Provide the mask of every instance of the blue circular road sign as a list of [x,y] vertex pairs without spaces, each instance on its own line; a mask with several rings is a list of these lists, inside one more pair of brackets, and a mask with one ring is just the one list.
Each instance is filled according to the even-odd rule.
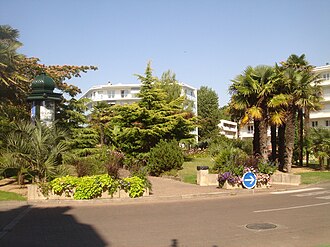
[[251,172],[247,172],[243,175],[242,179],[242,183],[245,188],[250,189],[254,188],[257,182],[257,179],[255,174]]

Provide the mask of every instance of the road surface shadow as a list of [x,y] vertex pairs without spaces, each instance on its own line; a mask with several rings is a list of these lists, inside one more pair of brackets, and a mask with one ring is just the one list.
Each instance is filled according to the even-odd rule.
[[14,247],[34,247],[38,246],[51,247],[85,247],[95,246],[97,247],[112,246],[100,237],[95,230],[91,226],[77,222],[73,216],[67,213],[72,207],[57,207],[37,208],[29,206],[24,206],[9,211],[1,212],[0,220],[0,246],[3,247],[7,246]]

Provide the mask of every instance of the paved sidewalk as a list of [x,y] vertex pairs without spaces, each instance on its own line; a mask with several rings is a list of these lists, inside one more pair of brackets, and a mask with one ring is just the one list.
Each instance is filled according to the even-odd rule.
[[152,191],[150,197],[156,197],[160,198],[165,197],[178,197],[189,198],[189,196],[194,197],[205,197],[210,196],[208,197],[223,195],[245,194],[254,193],[265,193],[275,191],[279,191],[291,189],[297,189],[303,186],[285,185],[273,185],[269,188],[249,190],[247,189],[242,189],[228,190],[220,188],[216,186],[201,186],[192,184],[184,183],[180,181],[177,181],[173,179],[156,177],[148,177],[152,184]]
[[15,201],[6,201],[0,202],[0,212],[2,207],[18,207],[26,205],[52,206],[53,205],[71,205],[75,204],[84,205],[88,205],[102,203],[123,203],[146,202],[157,202],[172,201],[184,199],[205,198],[209,198],[218,197],[247,194],[255,194],[268,193],[274,191],[282,191],[284,190],[301,188],[303,186],[279,185],[274,185],[266,189],[253,189],[255,190],[242,189],[228,190],[219,188],[216,186],[202,186],[186,183],[169,178],[153,177],[148,177],[152,184],[152,190],[149,196],[137,198],[121,198],[105,199],[83,200],[57,200],[27,201],[23,202]]

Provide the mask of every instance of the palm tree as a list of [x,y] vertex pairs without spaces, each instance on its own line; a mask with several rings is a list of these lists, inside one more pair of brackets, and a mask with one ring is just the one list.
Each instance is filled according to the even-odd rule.
[[250,66],[247,67],[243,74],[236,77],[229,89],[232,96],[230,105],[231,111],[241,112],[241,123],[244,124],[252,120],[254,124],[254,136],[253,143],[255,155],[260,155],[264,160],[268,160],[267,133],[269,121],[268,103],[273,91],[272,82],[273,71],[272,67],[261,65],[254,68]]
[[27,82],[27,79],[23,77],[18,73],[16,68],[20,59],[24,57],[23,55],[17,53],[17,49],[23,45],[18,40],[19,34],[18,30],[14,29],[7,25],[0,25],[0,81],[1,91],[4,91],[4,88],[10,89],[12,87],[16,87],[16,89],[23,90],[21,83],[17,82],[22,81]]
[[[281,67],[277,66],[275,67],[276,77],[276,81],[275,86],[278,91],[275,98],[282,99],[278,106],[282,110],[280,110],[285,116],[285,120],[279,130],[280,139],[279,140],[279,151],[283,152],[279,154],[280,160],[280,169],[291,173],[292,160],[294,147],[296,121],[297,115],[300,119],[300,159],[302,165],[302,148],[303,142],[302,138],[303,128],[303,122],[304,112],[306,118],[308,118],[307,114],[309,110],[317,107],[319,101],[320,89],[317,83],[317,76],[312,73],[312,68],[304,58],[304,55],[299,57],[295,55],[291,55],[286,62],[283,62]],[[281,138],[285,137],[285,141]]]
[[[312,149],[314,154],[319,160],[320,169],[325,171],[325,161],[330,159],[330,130],[325,128],[313,128],[310,135],[312,144]],[[328,164],[328,168],[330,168],[329,163]]]
[[298,127],[298,141],[299,161],[299,165],[302,166],[303,164],[303,152],[304,144],[309,132],[309,112],[312,110],[317,110],[320,108],[321,92],[321,88],[319,85],[320,81],[317,74],[314,74],[312,70],[313,66],[309,65],[308,61],[306,59],[304,54],[298,56],[292,53],[286,61],[282,63],[283,68],[286,70],[294,71],[296,81],[292,81],[291,93],[295,95],[294,98],[294,103],[296,107],[297,114],[299,126]]
[[36,181],[45,181],[49,178],[55,176],[58,170],[57,169],[61,162],[61,155],[68,149],[64,141],[66,133],[57,129],[54,125],[50,128],[37,122],[36,126],[29,122],[19,122],[15,124],[15,129],[8,136],[5,141],[5,149],[1,151],[0,162],[0,171],[2,172],[9,168],[13,168],[17,171],[18,183],[23,185],[24,181],[24,176],[28,174],[32,175]]

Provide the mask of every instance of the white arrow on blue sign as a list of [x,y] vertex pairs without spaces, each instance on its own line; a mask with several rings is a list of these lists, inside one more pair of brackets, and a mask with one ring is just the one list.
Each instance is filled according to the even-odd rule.
[[247,172],[243,175],[242,180],[243,186],[248,189],[251,189],[255,187],[257,181],[256,176],[254,173],[250,172]]

